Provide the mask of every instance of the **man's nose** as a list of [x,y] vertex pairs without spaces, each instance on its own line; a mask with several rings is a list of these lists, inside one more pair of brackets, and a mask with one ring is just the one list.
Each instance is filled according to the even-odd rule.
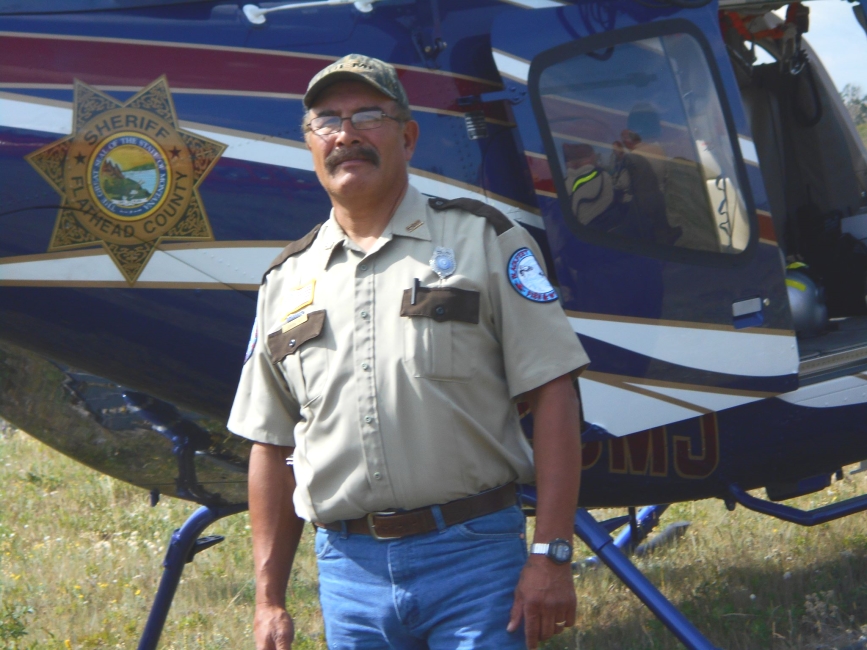
[[349,118],[344,118],[341,124],[340,130],[336,132],[335,136],[339,141],[343,141],[345,143],[352,143],[359,142],[361,138],[359,131],[354,126]]

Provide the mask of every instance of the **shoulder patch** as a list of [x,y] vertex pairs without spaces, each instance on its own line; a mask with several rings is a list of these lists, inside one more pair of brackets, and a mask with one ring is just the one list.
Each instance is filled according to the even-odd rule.
[[304,251],[310,247],[315,239],[322,225],[318,224],[306,235],[300,239],[289,243],[273,261],[263,275],[262,282],[263,284],[266,276],[273,270],[281,265],[289,258]]
[[499,236],[514,227],[513,222],[507,218],[504,214],[495,208],[480,201],[468,198],[460,198],[451,200],[447,200],[440,198],[430,198],[429,203],[430,207],[437,211],[442,211],[452,209],[458,209],[463,210],[484,218],[493,226],[497,236]]
[[546,303],[558,300],[558,294],[547,278],[530,248],[522,247],[513,253],[507,265],[507,272],[509,280],[514,289],[522,296],[534,302]]

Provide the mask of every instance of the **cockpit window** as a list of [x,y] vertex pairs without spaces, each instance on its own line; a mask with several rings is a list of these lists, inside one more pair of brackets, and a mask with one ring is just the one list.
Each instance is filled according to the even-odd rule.
[[604,50],[566,57],[544,68],[538,76],[538,100],[553,147],[547,153],[563,210],[574,219],[576,230],[587,229],[615,238],[734,255],[744,250],[750,241],[750,218],[737,182],[735,158],[719,98],[703,50],[694,37],[683,32],[615,45]]

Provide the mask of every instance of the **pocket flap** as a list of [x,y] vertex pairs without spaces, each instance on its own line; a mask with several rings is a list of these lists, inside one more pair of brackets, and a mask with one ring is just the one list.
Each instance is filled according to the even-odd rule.
[[276,364],[287,356],[293,354],[306,342],[317,337],[322,333],[325,321],[325,309],[307,313],[307,321],[285,332],[278,330],[268,335],[268,347],[272,363]]
[[475,324],[479,324],[480,300],[480,292],[452,287],[444,288],[434,288],[418,287],[416,291],[416,305],[411,305],[412,289],[405,290],[403,296],[400,315],[406,317],[422,316],[430,318],[438,322],[451,321],[460,321]]

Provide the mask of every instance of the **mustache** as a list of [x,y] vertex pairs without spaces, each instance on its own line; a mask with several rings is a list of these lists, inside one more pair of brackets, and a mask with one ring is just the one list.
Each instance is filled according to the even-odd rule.
[[324,164],[329,173],[333,173],[337,166],[342,163],[349,160],[364,160],[370,162],[378,167],[380,164],[380,156],[373,148],[361,145],[351,147],[336,149],[326,157]]

